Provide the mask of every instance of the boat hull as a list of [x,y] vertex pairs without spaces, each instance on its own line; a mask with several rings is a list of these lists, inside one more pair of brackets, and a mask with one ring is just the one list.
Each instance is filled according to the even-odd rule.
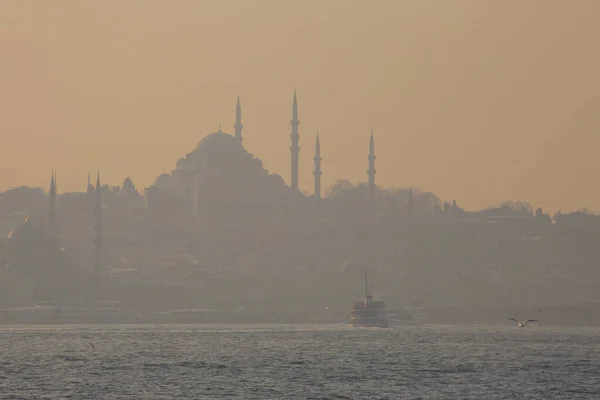
[[389,323],[387,319],[379,317],[377,318],[351,318],[350,325],[357,327],[374,327],[385,328],[389,327]]
[[389,326],[387,322],[380,322],[382,323],[377,323],[373,324],[369,323],[370,324],[360,323],[351,323],[351,326],[355,327],[374,328],[388,328]]

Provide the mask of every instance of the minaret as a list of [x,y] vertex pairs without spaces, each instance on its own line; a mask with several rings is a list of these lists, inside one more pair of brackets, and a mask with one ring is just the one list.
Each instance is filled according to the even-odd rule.
[[320,149],[319,134],[317,129],[314,163],[314,195],[316,199],[321,199],[321,177],[322,173],[321,168],[321,161],[322,159],[320,155]]
[[52,172],[49,194],[49,200],[50,202],[48,215],[49,223],[49,233],[53,238],[56,234],[56,222],[57,212],[56,208],[57,194],[56,177],[54,172]]
[[236,122],[234,126],[235,130],[235,135],[238,140],[242,141],[243,139],[242,134],[242,130],[243,126],[241,122],[241,108],[239,95],[238,94],[236,109]]
[[87,187],[86,191],[87,195],[91,195],[93,194],[95,190],[93,185],[91,183],[91,176],[89,172],[88,171]]
[[368,189],[369,201],[373,203],[375,199],[375,188],[376,190],[375,181],[375,176],[376,172],[375,165],[375,159],[376,159],[374,147],[374,140],[373,129],[371,129],[371,133],[370,140],[368,160],[369,161],[368,178]]
[[99,283],[101,271],[101,261],[102,239],[102,230],[103,226],[102,215],[102,202],[100,178],[99,172],[98,172],[95,191],[95,197],[94,216],[95,220],[94,227],[95,234],[94,243],[94,263],[93,267],[94,281],[96,285]]
[[298,174],[299,168],[298,164],[299,160],[299,143],[298,124],[299,126],[298,113],[296,92],[294,89],[293,108],[293,113],[291,123],[292,127],[291,142],[290,152],[291,150],[291,188],[296,191],[298,191]]

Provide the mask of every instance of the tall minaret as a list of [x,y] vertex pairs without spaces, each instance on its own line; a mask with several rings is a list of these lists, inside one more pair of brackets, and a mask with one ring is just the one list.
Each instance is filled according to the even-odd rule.
[[91,183],[91,176],[89,172],[88,171],[87,187],[86,191],[87,195],[91,195],[94,193],[95,189],[94,187]]
[[376,190],[375,181],[375,173],[376,175],[375,163],[376,155],[375,157],[374,140],[373,129],[371,129],[371,133],[370,140],[368,160],[369,161],[368,178],[368,189],[369,201],[374,202],[375,198],[375,188]]
[[317,131],[315,151],[314,164],[314,195],[316,199],[321,199],[321,174],[322,176],[321,165],[320,146],[319,135],[318,131]]
[[50,201],[49,208],[48,216],[49,222],[49,232],[50,236],[56,236],[56,225],[57,209],[56,211],[57,192],[56,177],[54,172],[52,172],[49,194],[49,203]]
[[99,172],[98,172],[95,191],[95,197],[94,216],[95,220],[94,227],[95,234],[94,243],[94,264],[93,266],[94,282],[97,286],[99,282],[101,271],[101,262],[102,240],[102,230],[103,226],[102,215],[102,202],[100,178]]
[[294,89],[293,108],[293,113],[291,122],[292,128],[291,141],[291,145],[290,149],[291,153],[291,188],[296,191],[298,191],[299,157],[299,143],[298,124],[299,126],[298,113],[296,92]]
[[236,109],[236,122],[234,126],[235,130],[235,135],[238,140],[242,141],[243,139],[242,134],[242,130],[243,126],[241,122],[241,108],[239,95],[238,94]]

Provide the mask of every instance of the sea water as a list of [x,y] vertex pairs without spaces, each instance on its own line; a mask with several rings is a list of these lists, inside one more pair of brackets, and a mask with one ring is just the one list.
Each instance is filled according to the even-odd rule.
[[472,326],[409,326],[390,329],[360,329],[339,325],[250,325],[208,326],[204,325],[154,326],[0,326],[0,399],[352,399],[600,399],[600,329],[569,328]]

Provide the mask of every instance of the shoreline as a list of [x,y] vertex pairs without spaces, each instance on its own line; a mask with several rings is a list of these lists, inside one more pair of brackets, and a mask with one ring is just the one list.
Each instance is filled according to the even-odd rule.
[[[13,325],[171,325],[183,324],[204,325],[255,325],[259,324],[280,325],[339,325],[348,324],[349,320],[343,312],[317,313],[290,313],[286,314],[263,312],[252,312],[242,313],[221,311],[172,313],[141,313],[125,309],[119,313],[99,315],[81,313],[73,314],[48,313],[35,311],[8,313],[0,313],[0,326]],[[600,327],[600,304],[582,305],[571,304],[540,307],[524,306],[467,307],[449,306],[426,307],[418,311],[419,315],[413,314],[416,325],[443,325],[466,326],[473,325],[510,326],[515,324],[508,318],[513,318],[521,320],[530,319],[538,320],[540,326],[566,327]],[[404,326],[403,321],[393,325]]]

